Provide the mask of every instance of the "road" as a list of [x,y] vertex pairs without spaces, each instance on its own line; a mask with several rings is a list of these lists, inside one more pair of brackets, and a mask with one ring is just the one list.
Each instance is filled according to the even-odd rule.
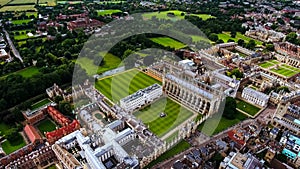
[[9,36],[8,32],[4,29],[3,30],[4,34],[5,33],[7,41],[10,46],[10,48],[16,58],[18,58],[23,64],[23,60],[18,51],[15,47]]
[[[206,140],[205,137],[201,137],[204,138],[202,142],[200,142],[192,147],[184,151],[179,154],[175,155],[174,157],[163,162],[158,164],[151,168],[158,169],[169,169],[174,163],[174,162],[183,158],[185,154],[187,154],[192,150],[195,148],[199,148],[202,147],[207,144],[215,141],[225,137],[227,136],[227,132],[237,127],[244,127],[257,122],[258,121],[265,123],[267,123],[270,119],[271,121],[272,116],[276,109],[276,106],[270,106],[263,111],[254,119],[247,119],[225,130],[212,137],[208,137],[208,135]],[[200,133],[200,136],[205,134]]]

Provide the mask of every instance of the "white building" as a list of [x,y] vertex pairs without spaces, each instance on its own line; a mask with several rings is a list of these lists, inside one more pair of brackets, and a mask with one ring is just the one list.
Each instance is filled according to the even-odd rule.
[[257,169],[255,168],[260,169],[263,167],[259,160],[254,157],[253,155],[249,154],[242,154],[238,152],[239,153],[230,152],[229,156],[225,157],[223,161],[221,163],[219,169]]
[[269,100],[269,96],[263,93],[258,91],[251,88],[245,87],[243,90],[242,94],[242,98],[246,99],[249,102],[253,104],[259,105],[259,106],[263,107],[267,106],[268,100]]
[[153,85],[148,87],[144,89],[140,90],[135,93],[124,98],[120,100],[120,107],[127,111],[131,112],[132,111],[148,103],[149,103],[158,98],[162,95],[162,88],[160,85],[156,84]]

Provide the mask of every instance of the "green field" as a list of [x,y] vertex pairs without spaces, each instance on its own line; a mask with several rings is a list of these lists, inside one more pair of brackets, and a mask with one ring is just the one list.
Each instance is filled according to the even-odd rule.
[[188,46],[178,41],[168,37],[158,37],[156,38],[150,38],[150,40],[161,45],[166,46],[164,47],[169,47],[177,49],[180,49],[185,47]]
[[230,32],[222,32],[224,33],[217,34],[219,39],[221,39],[225,42],[226,42],[230,39],[234,40],[236,43],[239,39],[243,39],[245,42],[249,42],[250,40],[254,40],[257,46],[258,45],[262,45],[263,42],[256,40],[252,38],[248,37],[244,35],[239,32],[238,31],[235,38],[233,38],[231,37]]
[[55,6],[56,4],[56,0],[39,0],[39,4],[47,4],[47,6]]
[[2,6],[8,3],[9,2],[11,1],[9,0],[0,0],[0,6]]
[[123,3],[127,3],[127,1],[121,1],[115,0],[117,1],[93,1],[99,4],[112,4]]
[[26,24],[32,20],[30,19],[26,19],[22,20],[12,20],[12,23],[15,24],[19,25],[24,23],[25,24]]
[[194,35],[190,35],[192,39],[193,42],[197,42],[202,41],[211,42],[209,43],[213,42],[211,41],[206,37]]
[[[171,10],[169,11],[155,12],[151,12],[143,14],[143,18],[148,19],[149,19],[155,16],[156,18],[161,19],[184,19],[184,16],[181,16],[181,13],[184,13],[186,15],[197,16],[203,19],[204,20],[206,20],[210,18],[214,18],[216,17],[206,14],[188,14],[185,12],[177,10]],[[172,14],[173,12],[176,17],[169,17],[167,14],[171,12]]]
[[109,9],[111,10],[97,10],[98,16],[101,16],[110,15],[114,13],[118,13],[123,11],[119,10]]
[[242,100],[238,100],[238,99],[236,100],[237,104],[237,108],[249,114],[250,115],[255,116],[260,110],[261,109],[253,105]]
[[[161,137],[165,134],[179,125],[193,115],[193,113],[175,102],[168,98],[162,98],[149,106],[140,111],[134,113],[134,116],[143,121],[143,123],[147,125],[151,131],[159,137]],[[161,118],[160,115],[161,112],[165,112],[166,116]]]
[[32,106],[31,104],[31,109],[33,110],[41,107],[51,102],[49,99],[44,99],[40,101],[36,103],[35,102]]
[[0,125],[0,133],[1,131],[0,135],[6,135],[9,130],[9,129],[12,127],[8,125],[3,122],[1,122]]
[[[109,70],[114,69],[122,65],[121,60],[120,58],[109,53],[105,55],[103,59],[104,63],[104,65],[98,67],[98,66],[94,64],[93,60],[86,57],[81,57],[76,60],[76,64],[77,63],[84,69],[85,69],[88,75],[93,75],[96,73],[98,73],[99,74]],[[106,53],[100,52],[100,56],[101,54],[102,56]]]
[[57,1],[57,4],[78,4],[83,3],[83,1]]
[[140,89],[142,89],[154,84],[155,83],[162,84],[159,81],[135,69],[133,69],[122,73],[108,77],[97,81],[95,84],[96,89],[98,90],[115,103],[121,99],[129,95],[134,93]]
[[36,11],[36,8],[35,10],[34,5],[18,5],[16,6],[4,6],[0,8],[0,12],[11,11],[25,11],[32,10]]
[[167,159],[172,157],[181,152],[188,149],[189,147],[190,149],[190,145],[187,141],[183,140],[180,142],[172,148],[164,153],[156,159],[147,165],[145,168],[151,168],[155,165]]
[[51,120],[47,119],[42,121],[37,125],[37,127],[42,134],[44,134],[44,132],[48,132],[52,131],[56,129],[56,126]]
[[15,72],[17,74],[21,75],[25,78],[27,78],[32,77],[32,76],[40,73],[38,68],[36,67],[32,67],[34,66],[30,67],[29,67],[19,71]]
[[[213,115],[212,117],[207,119],[206,121],[202,123],[198,126],[198,130],[205,134],[209,136],[212,135],[214,135],[222,131],[223,131],[232,126],[247,118],[247,116],[239,112],[238,112],[235,119],[231,120],[228,119],[224,117],[221,117],[220,121],[217,114]],[[214,126],[217,126],[215,130],[212,130],[216,127]],[[202,127],[206,126],[205,127],[205,128]],[[213,128],[210,128],[211,127]]]
[[1,145],[3,149],[6,154],[9,154],[25,146],[26,144],[23,138],[19,132],[18,135],[17,139],[12,142],[14,143],[7,141],[9,140],[7,140],[1,144]]
[[10,4],[23,4],[34,3],[35,5],[36,1],[37,0],[13,0],[8,3]]

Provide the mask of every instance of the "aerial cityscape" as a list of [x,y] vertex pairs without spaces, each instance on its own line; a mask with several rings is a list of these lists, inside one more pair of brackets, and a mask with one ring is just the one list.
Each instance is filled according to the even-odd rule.
[[300,169],[300,0],[156,0],[0,0],[0,169]]

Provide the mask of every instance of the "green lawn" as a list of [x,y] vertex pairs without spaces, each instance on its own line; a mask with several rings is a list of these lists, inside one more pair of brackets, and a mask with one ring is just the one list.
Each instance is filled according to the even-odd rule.
[[[223,131],[232,126],[247,118],[247,116],[239,112],[238,112],[235,119],[231,120],[228,119],[224,117],[221,117],[220,121],[217,114],[214,115],[198,126],[198,130],[205,134],[210,136],[213,135],[214,135],[222,131]],[[212,130],[216,127],[214,126],[217,126],[215,130]],[[206,126],[205,127],[205,128],[202,127]]]
[[35,7],[33,6],[35,5],[18,5],[16,6],[4,6],[0,8],[0,12],[11,11],[23,11],[34,10],[36,11]]
[[244,35],[239,32],[238,31],[235,38],[233,38],[231,37],[230,32],[222,32],[224,33],[217,34],[219,38],[220,39],[221,39],[225,42],[226,42],[230,39],[234,40],[236,43],[239,39],[243,39],[245,42],[249,42],[251,39],[255,41],[256,43],[256,45],[262,45],[263,42],[256,40],[252,38],[248,37]]
[[51,120],[47,119],[42,121],[37,125],[37,127],[42,134],[44,134],[44,132],[48,132],[52,131],[56,129],[56,126]]
[[9,75],[14,74],[18,74],[24,77],[24,78],[28,78],[32,77],[32,76],[40,73],[37,67],[32,66],[27,68],[26,68],[18,71],[7,74],[2,76],[1,78],[4,78],[8,76]]
[[47,4],[49,6],[55,6],[56,4],[56,0],[39,0],[39,4]]
[[27,3],[25,4],[30,3],[36,3],[36,0],[13,0],[8,4],[22,4]]
[[97,81],[95,84],[96,89],[98,90],[111,100],[116,103],[117,102],[121,99],[129,95],[134,93],[140,89],[142,89],[154,84],[155,83],[162,84],[159,81],[135,69],[133,69],[120,74],[119,74],[102,79]]
[[[84,69],[85,69],[88,75],[93,75],[96,73],[98,73],[99,74],[109,70],[114,69],[122,65],[121,60],[119,57],[115,56],[112,54],[109,53],[105,55],[103,59],[104,65],[100,66],[95,65],[92,59],[90,59],[86,57],[81,57],[76,60],[76,64],[77,63]],[[104,56],[103,55],[106,53],[100,52],[100,55]]]
[[151,168],[155,165],[167,159],[172,157],[181,152],[188,149],[189,147],[190,149],[190,145],[187,141],[183,140],[180,142],[172,148],[164,153],[156,159],[147,165],[145,168]]
[[17,138],[14,142],[10,142],[7,140],[1,144],[1,145],[3,149],[6,154],[9,154],[25,146],[26,144],[23,138],[20,134],[21,133],[18,133],[18,137]]
[[83,1],[57,1],[57,4],[79,4],[83,3]]
[[15,24],[19,25],[24,23],[25,24],[26,24],[32,20],[30,19],[25,19],[21,20],[12,20],[12,23]]
[[237,108],[249,114],[250,115],[254,116],[255,115],[260,111],[260,108],[257,107],[253,105],[242,100],[238,100],[238,99],[236,100],[237,104]]
[[108,10],[97,10],[98,17],[99,16],[101,16],[110,15],[114,13],[118,13],[123,11],[116,9],[117,10],[113,9],[110,9]]
[[283,66],[279,66],[279,68],[277,69],[275,68],[271,69],[271,71],[276,73],[287,77],[291,77],[299,73],[300,73],[300,70],[298,69],[296,69],[292,70],[285,65]]
[[270,62],[274,64],[279,64],[280,62],[276,60],[271,60],[267,61]]
[[8,125],[3,122],[1,122],[0,125],[0,133],[1,131],[0,135],[6,135],[10,128],[12,128],[12,127]]
[[[206,14],[188,14],[185,12],[177,10],[172,10],[168,11],[156,12],[151,12],[143,14],[143,18],[148,19],[149,19],[155,16],[156,18],[161,19],[184,19],[184,16],[181,16],[181,13],[185,13],[183,14],[188,15],[197,16],[203,19],[204,20],[206,20],[210,18],[214,18],[216,17]],[[166,14],[170,13],[170,12],[175,14],[176,17],[170,17]]]
[[195,42],[203,41],[210,42],[211,44],[212,40],[211,42],[208,38],[200,36],[194,35],[189,35],[192,37],[192,41]]
[[117,0],[113,1],[114,0],[110,1],[93,1],[99,4],[107,4],[105,3],[109,4],[113,4],[122,3],[127,3],[127,1],[121,1]]
[[150,40],[154,42],[162,45],[166,47],[172,47],[170,48],[180,49],[185,47],[188,46],[178,41],[168,37],[158,37],[156,38],[150,38]]
[[[168,98],[162,98],[149,106],[138,112],[134,113],[135,116],[139,119],[143,121],[143,123],[147,125],[151,131],[159,137],[161,137],[165,134],[179,125],[193,115],[193,113],[175,102]],[[165,112],[166,116],[161,118],[160,115],[161,112]]]
[[31,109],[33,110],[41,107],[51,102],[49,99],[44,99],[40,101],[36,103],[35,102],[32,106],[31,104]]
[[274,64],[270,62],[266,61],[267,62],[260,63],[259,66],[263,68],[268,68],[272,66],[274,66]]

